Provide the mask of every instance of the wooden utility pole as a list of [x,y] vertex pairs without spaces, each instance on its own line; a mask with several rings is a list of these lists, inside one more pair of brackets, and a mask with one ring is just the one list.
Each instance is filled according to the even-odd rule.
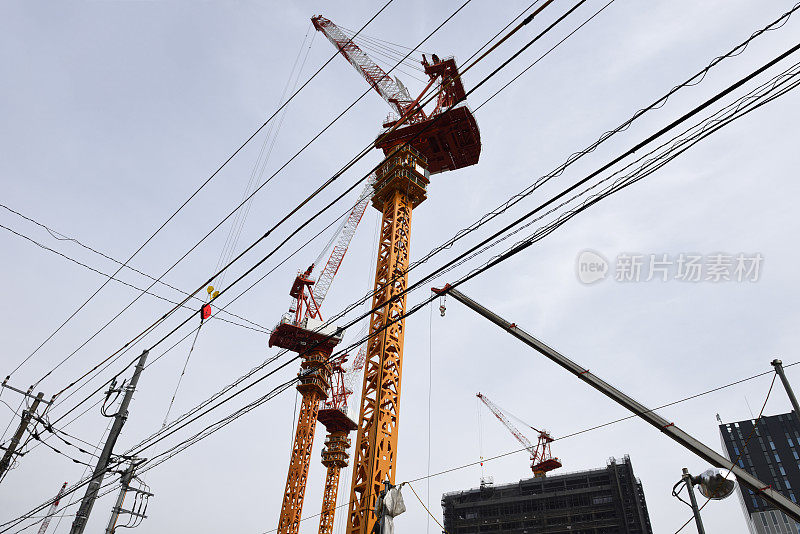
[[84,530],[101,485],[103,478],[106,473],[113,449],[128,415],[128,408],[149,352],[145,350],[140,356],[129,384],[126,388],[124,396],[118,411],[115,415],[112,427],[102,452],[98,460],[92,476],[70,531],[71,534],[82,534]]
[[20,423],[7,448],[0,463],[0,481],[11,464],[14,456],[21,440],[33,416],[36,412],[41,401],[42,403],[43,393],[39,392],[31,405],[30,409],[23,410]]

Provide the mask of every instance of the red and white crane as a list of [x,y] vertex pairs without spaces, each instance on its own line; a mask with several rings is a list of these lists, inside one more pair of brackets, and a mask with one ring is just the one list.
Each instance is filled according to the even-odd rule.
[[534,476],[539,477],[544,477],[547,472],[563,466],[558,458],[552,456],[550,444],[553,440],[548,432],[539,430],[529,425],[528,426],[539,434],[538,441],[535,446],[529,441],[527,437],[518,430],[508,418],[503,410],[483,394],[477,392],[477,396],[483,403],[495,416],[529,452],[531,456],[531,466]]
[[44,520],[43,521],[37,534],[45,534],[46,531],[59,505],[62,496],[64,492],[68,482],[64,482],[62,486],[58,492],[56,497],[49,509]]
[[[382,69],[348,37],[344,31],[331,21],[321,16],[311,18],[314,28],[323,33],[334,46],[392,108],[397,115],[384,122],[383,126],[390,129],[403,119],[402,127],[380,134],[374,145],[388,155],[399,145],[407,141],[427,158],[428,172],[432,174],[473,165],[478,162],[481,150],[480,134],[474,116],[464,102],[466,93],[454,58],[441,59],[433,53],[430,64],[423,53],[422,66],[429,81],[418,97],[412,98],[407,89],[397,77],[393,78]],[[437,96],[433,110],[426,114],[422,106],[424,97],[433,86]]]

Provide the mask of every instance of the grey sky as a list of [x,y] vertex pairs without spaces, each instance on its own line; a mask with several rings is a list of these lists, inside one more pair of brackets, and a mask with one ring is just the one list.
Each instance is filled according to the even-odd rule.
[[[4,2],[0,3],[0,118],[2,202],[112,256],[124,260],[275,108],[312,16],[319,13],[348,28],[359,28],[379,7],[373,2]],[[519,324],[644,403],[657,406],[768,369],[770,360],[798,361],[797,219],[791,197],[799,192],[795,135],[800,99],[792,93],[720,131],[650,177],[584,213],[532,248],[464,286],[463,291]],[[473,167],[433,177],[426,203],[414,212],[412,261],[553,168],[792,6],[791,1],[618,1],[476,114],[483,141],[482,161]],[[445,319],[433,307],[407,319],[397,481],[419,478],[430,473],[475,461],[479,456],[475,392],[480,391],[525,420],[560,436],[627,415],[618,407],[450,299]],[[276,528],[287,468],[295,394],[290,390],[145,475],[155,495],[139,532],[264,532]],[[3,377],[102,283],[102,277],[2,230],[2,373]],[[607,457],[628,454],[643,484],[655,532],[674,532],[689,516],[689,510],[669,494],[683,467],[699,473],[708,466],[640,421],[630,420],[553,444],[566,472],[605,465]],[[256,196],[238,244],[244,248],[373,138],[390,108],[371,93]],[[575,276],[575,258],[584,249],[594,249],[613,261],[619,253],[762,253],[764,261],[758,283],[603,282],[586,287]],[[485,236],[794,44],[800,24],[796,14],[783,29],[758,38],[741,56],[725,62],[696,87],[687,89],[481,232]],[[262,142],[259,136],[131,264],[157,277],[241,199]],[[267,348],[265,335],[215,321],[203,328],[171,415],[178,415],[277,351]],[[273,171],[367,87],[344,59],[336,58],[290,107],[267,168]],[[0,522],[17,516],[82,476],[83,468],[39,446],[0,485]],[[760,409],[769,386],[768,376],[664,410],[664,416],[719,450],[716,412],[726,421],[744,419]],[[422,48],[463,61],[529,3],[474,0]],[[83,312],[11,378],[22,388],[38,379],[137,294],[112,282]],[[118,448],[123,450],[159,428],[189,348],[184,342],[144,373]],[[164,302],[146,296],[41,385],[47,397],[99,361],[169,308]],[[286,311],[291,278],[317,256],[324,237],[301,251],[233,305],[230,310],[270,327]],[[369,207],[322,311],[336,312],[371,287],[377,211]],[[460,4],[396,0],[364,33],[412,47]],[[472,109],[606,2],[590,0],[562,27],[536,45],[469,99]],[[219,260],[227,225],[165,278],[185,290],[201,284]],[[0,223],[104,271],[113,272],[115,265],[0,209]],[[473,466],[414,484],[439,519],[441,493],[477,486],[482,472]],[[568,6],[562,0],[464,78],[468,89]],[[708,505],[703,512],[709,532],[746,533],[738,501],[734,498]],[[519,448],[512,437],[483,411],[483,456],[490,456]],[[497,483],[529,477],[527,455],[519,453],[485,464]],[[192,427],[195,431],[295,375],[294,364]],[[303,515],[318,514],[324,475],[318,454],[325,431],[319,429]],[[301,213],[311,215],[380,160],[376,150]],[[402,532],[438,531],[410,492],[405,493],[409,511],[396,522]],[[98,442],[108,421],[94,409],[67,428],[82,439]],[[304,80],[332,54],[331,44],[317,35],[302,74]],[[335,216],[331,212],[256,272],[262,275]],[[262,256],[293,227],[290,223],[237,266],[227,283]],[[104,528],[112,503],[109,495],[96,503],[89,530]],[[412,282],[464,249],[464,242],[411,274]],[[791,408],[777,384],[765,413],[783,413]],[[148,280],[128,270],[123,279],[140,286]],[[340,487],[340,499],[349,497],[349,470]],[[306,521],[300,532],[317,532],[317,518]],[[0,399],[16,407],[19,399],[7,390]],[[442,284],[468,271],[466,266],[437,281]],[[67,532],[72,518],[63,518],[56,532]],[[413,93],[421,84],[400,74]],[[410,295],[410,305],[428,296],[422,291]],[[3,429],[12,413],[0,405]],[[795,366],[786,375],[798,382]]]

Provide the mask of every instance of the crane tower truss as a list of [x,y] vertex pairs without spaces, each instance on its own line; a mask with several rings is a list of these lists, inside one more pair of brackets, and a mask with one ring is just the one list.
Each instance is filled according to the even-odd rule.
[[382,211],[382,220],[371,315],[361,398],[359,426],[355,445],[348,528],[348,534],[369,534],[376,520],[373,513],[375,499],[386,480],[394,484],[397,447],[404,333],[405,294],[409,256],[410,228],[412,209],[425,199],[425,188],[427,181],[426,159],[411,147],[403,147],[379,169],[372,204]]

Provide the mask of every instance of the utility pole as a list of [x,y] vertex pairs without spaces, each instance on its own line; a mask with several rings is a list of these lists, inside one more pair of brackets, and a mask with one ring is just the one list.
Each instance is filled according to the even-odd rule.
[[[117,522],[120,514],[125,513],[132,515],[136,519],[145,519],[144,512],[139,512],[134,505],[129,511],[122,508],[126,495],[131,489],[131,483],[135,476],[135,470],[145,459],[131,459],[131,463],[127,469],[123,472],[121,479],[121,488],[111,515],[108,526],[105,530],[106,534],[114,534]],[[147,498],[153,494],[140,489],[133,489],[137,494]]]
[[682,473],[682,478],[686,485],[694,515],[695,521],[697,526],[698,534],[705,534],[705,533],[693,487],[693,479],[687,468],[683,468]]
[[127,387],[118,411],[114,417],[114,421],[110,432],[96,466],[72,526],[70,534],[82,534],[84,530],[98,493],[116,442],[128,416],[128,408],[149,352],[145,350],[140,356],[131,379]]
[[23,410],[20,423],[7,448],[0,463],[0,481],[11,464],[13,457],[16,453],[16,450],[33,416],[36,412],[41,401],[42,403],[43,393],[39,392],[31,405],[30,409]]
[[795,412],[795,416],[800,421],[800,407],[789,382],[785,375],[781,360],[776,359],[771,362],[782,382]]
[[771,505],[780,510],[793,519],[800,522],[800,507],[774,489],[768,484],[760,480],[675,425],[603,380],[588,369],[570,359],[523,330],[515,323],[511,323],[447,284],[443,289],[432,289],[439,295],[450,295],[471,309],[563,368],[581,380],[627,409],[696,455],[718,468],[728,470],[743,484]]

